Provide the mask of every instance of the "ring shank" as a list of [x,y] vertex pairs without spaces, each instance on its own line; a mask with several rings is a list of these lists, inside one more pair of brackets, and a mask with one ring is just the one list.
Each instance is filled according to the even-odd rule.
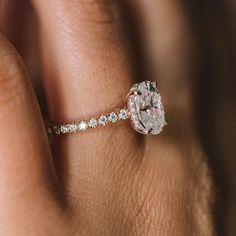
[[89,129],[92,129],[100,126],[104,126],[110,123],[116,123],[116,122],[121,120],[125,120],[129,118],[129,111],[127,108],[123,108],[110,113],[111,114],[106,115],[102,115],[98,118],[91,117],[93,118],[86,120],[82,120],[78,122],[67,123],[63,123],[57,124],[51,123],[47,125],[47,130],[48,134],[54,134],[59,135],[73,133],[85,131]]

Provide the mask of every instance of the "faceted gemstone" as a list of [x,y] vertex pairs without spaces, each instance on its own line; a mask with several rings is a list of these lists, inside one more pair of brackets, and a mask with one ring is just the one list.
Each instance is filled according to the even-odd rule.
[[89,120],[88,125],[90,128],[96,128],[98,124],[98,121],[94,118],[93,118]]
[[88,126],[87,122],[83,121],[82,120],[79,124],[79,130],[81,131],[85,131],[88,127]]
[[119,119],[120,120],[124,120],[128,119],[128,113],[126,109],[121,109],[123,110],[120,110],[118,115]]
[[113,112],[109,114],[108,118],[109,122],[114,123],[118,120],[118,117],[116,113],[114,112]]
[[108,118],[104,115],[100,116],[100,117],[98,121],[99,125],[103,126],[107,124],[108,122]]
[[135,130],[141,133],[146,134],[159,134],[162,130],[166,123],[165,118],[165,114],[160,95],[157,89],[155,82],[146,81],[136,84],[132,87],[128,96],[128,100],[127,104],[131,114],[131,118],[132,124]]

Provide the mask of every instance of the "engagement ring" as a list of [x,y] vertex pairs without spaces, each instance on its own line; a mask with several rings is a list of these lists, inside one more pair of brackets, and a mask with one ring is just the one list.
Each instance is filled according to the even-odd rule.
[[138,132],[144,134],[149,134],[156,135],[160,133],[163,129],[163,127],[167,124],[165,118],[165,114],[160,94],[157,88],[156,82],[145,81],[140,83],[134,84],[130,90],[127,96],[127,103],[125,107],[121,109],[114,111],[109,114],[101,116],[97,118],[94,117],[86,120],[82,120],[78,122],[58,124],[50,124],[47,129],[49,134],[66,134],[80,132],[98,127],[104,126],[111,123],[115,123],[118,121],[130,119],[132,127]]

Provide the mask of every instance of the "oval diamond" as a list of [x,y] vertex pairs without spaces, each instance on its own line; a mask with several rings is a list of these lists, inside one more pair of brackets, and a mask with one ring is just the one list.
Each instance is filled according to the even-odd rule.
[[128,106],[130,112],[130,116],[132,123],[133,128],[137,131],[143,134],[153,134],[155,135],[160,133],[165,125],[166,125],[164,108],[163,107],[160,94],[157,89],[156,82],[144,81],[136,84],[132,87],[128,96],[127,106]]

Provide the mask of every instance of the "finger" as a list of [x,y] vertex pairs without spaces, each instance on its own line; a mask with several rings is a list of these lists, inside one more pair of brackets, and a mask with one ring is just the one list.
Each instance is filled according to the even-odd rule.
[[[52,120],[59,122],[73,121],[85,119],[112,111],[115,107],[121,107],[126,103],[124,99],[132,84],[137,77],[135,71],[132,58],[132,51],[122,24],[122,14],[119,1],[76,1],[34,0],[41,23],[44,51],[45,83]],[[108,217],[108,208],[103,207],[116,196],[122,186],[119,184],[121,176],[127,176],[127,173],[133,173],[140,162],[143,154],[143,142],[130,127],[128,123],[124,121],[103,128],[99,128],[74,135],[56,137],[56,143],[54,143],[56,165],[63,184],[75,208],[79,210],[79,214],[88,218],[80,217],[81,223],[89,227],[88,222],[98,220],[104,223],[105,219],[100,220],[98,214],[92,212],[103,212]],[[93,196],[101,196],[95,202]],[[110,192],[108,197],[106,191]],[[117,189],[111,186],[118,186]],[[105,184],[108,188],[104,188]]]
[[[199,214],[194,220],[199,232],[203,232],[207,235],[213,235],[214,229],[212,210],[213,205],[212,200],[215,194],[212,188],[213,184],[212,178],[207,161],[207,156],[202,146],[196,131],[194,112],[194,89],[196,74],[197,63],[196,50],[196,44],[191,26],[191,20],[183,3],[178,1],[157,1],[153,0],[147,1],[136,1],[130,0],[128,6],[136,26],[137,37],[141,38],[141,44],[143,56],[148,63],[146,68],[146,73],[152,77],[157,78],[165,105],[168,122],[168,126],[165,131],[163,136],[146,140],[146,148],[153,151],[154,155],[159,158],[146,160],[149,166],[147,176],[152,176],[151,172],[160,174],[162,170],[164,178],[153,184],[157,184],[159,199],[164,199],[166,195],[170,199],[175,199],[173,204],[168,203],[167,207],[162,201],[162,207],[171,214],[169,207],[173,210],[174,214],[171,221],[177,216],[174,226],[175,229],[178,228],[178,221],[183,227],[183,233],[187,228],[179,219],[176,207],[182,204],[197,207]],[[181,194],[184,192],[190,192],[190,196],[186,198],[177,194],[176,189]],[[193,198],[191,186],[194,186],[194,192],[198,195],[197,200]],[[193,217],[188,215],[187,220],[193,220]],[[189,223],[190,229],[195,230]],[[168,162],[171,160],[171,168]],[[183,185],[187,186],[187,189],[183,188]],[[146,35],[141,33],[146,31]],[[171,186],[167,183],[172,182]],[[138,16],[135,12],[139,12]],[[205,217],[203,221],[203,214]]]
[[[56,216],[59,212],[59,202],[56,197],[57,193],[55,189],[56,184],[55,175],[52,164],[48,142],[38,105],[31,86],[28,80],[20,59],[16,52],[1,35],[0,38],[0,55],[1,59],[0,64],[0,128],[1,132],[0,137],[0,200],[1,204],[0,219],[0,235],[42,235],[48,225],[47,221],[50,219],[56,219]],[[34,232],[38,227],[38,233]]]
[[37,25],[36,17],[31,5],[29,1],[25,0],[20,1],[16,2],[13,0],[2,0],[1,5],[1,10],[2,14],[0,16],[1,18],[0,23],[0,27],[2,32],[7,38],[10,42],[17,50],[20,54],[24,61],[28,69],[29,73],[34,85],[37,85],[39,81],[35,79],[37,79],[39,71],[39,59]]
[[[53,119],[58,121],[78,119],[80,117],[97,114],[108,111],[118,106],[123,106],[125,96],[134,80],[134,71],[132,70],[131,55],[127,39],[122,27],[121,14],[119,10],[119,4],[115,1],[40,1],[34,0],[40,15],[43,38],[45,39],[44,43],[46,78],[46,88],[48,91],[48,99]],[[46,12],[45,7],[48,9]]]
[[[195,219],[194,227],[187,223],[191,232],[196,225],[200,233],[203,232],[207,235],[213,235],[214,229],[212,210],[212,200],[214,196],[212,189],[213,183],[207,162],[207,158],[196,131],[194,112],[194,89],[198,59],[196,51],[196,44],[193,31],[191,27],[192,20],[183,2],[170,0],[156,1],[157,0],[143,1],[130,0],[126,2],[130,14],[136,27],[136,37],[141,39],[139,45],[142,49],[142,57],[146,63],[145,73],[152,78],[157,78],[160,91],[161,91],[166,110],[168,125],[165,130],[164,135],[157,137],[148,137],[146,141],[146,150],[152,150],[153,154],[156,158],[146,160],[148,167],[146,173],[148,177],[146,179],[142,174],[142,179],[146,180],[154,175],[153,179],[160,180],[153,183],[152,188],[157,188],[156,194],[159,195],[156,199],[162,200],[161,204],[165,212],[171,214],[172,209],[174,213],[170,220],[175,222],[174,226],[174,232],[178,228],[184,232],[188,228],[178,216],[178,205],[188,206],[192,205],[193,209],[197,206],[199,214]],[[165,195],[169,200],[174,198],[174,204],[169,203],[165,205]],[[198,197],[194,200],[191,187],[194,186],[194,191]],[[189,197],[183,196],[179,196],[184,192],[190,192]],[[158,204],[153,203],[153,209],[158,209]],[[185,219],[192,221],[193,217],[189,216]],[[164,178],[159,178],[162,171]],[[147,182],[142,186],[149,186]],[[159,213],[155,217],[155,221],[157,220]],[[165,224],[164,228],[168,230]],[[203,221],[203,214],[205,217]]]
[[[126,103],[124,99],[135,77],[131,57],[131,51],[129,47],[128,41],[123,29],[121,17],[121,13],[119,9],[120,5],[115,1],[36,1],[35,3],[39,13],[41,21],[42,32],[44,39],[44,55],[46,72],[45,73],[45,83],[47,91],[50,110],[54,121],[71,121],[98,115],[104,112],[108,112],[117,107],[121,107]],[[83,156],[89,156],[85,159],[89,159],[95,155],[101,157],[109,141],[111,147],[121,139],[120,145],[124,145],[122,140],[125,136],[128,147],[133,148],[136,142],[135,136],[126,126],[121,124],[114,134],[114,129],[115,125],[109,128],[105,128],[83,134],[79,140],[77,136],[70,136],[67,141],[74,153],[79,153]],[[127,136],[127,132],[132,134]],[[74,165],[79,160],[75,160]],[[95,154],[93,150],[97,150]]]

